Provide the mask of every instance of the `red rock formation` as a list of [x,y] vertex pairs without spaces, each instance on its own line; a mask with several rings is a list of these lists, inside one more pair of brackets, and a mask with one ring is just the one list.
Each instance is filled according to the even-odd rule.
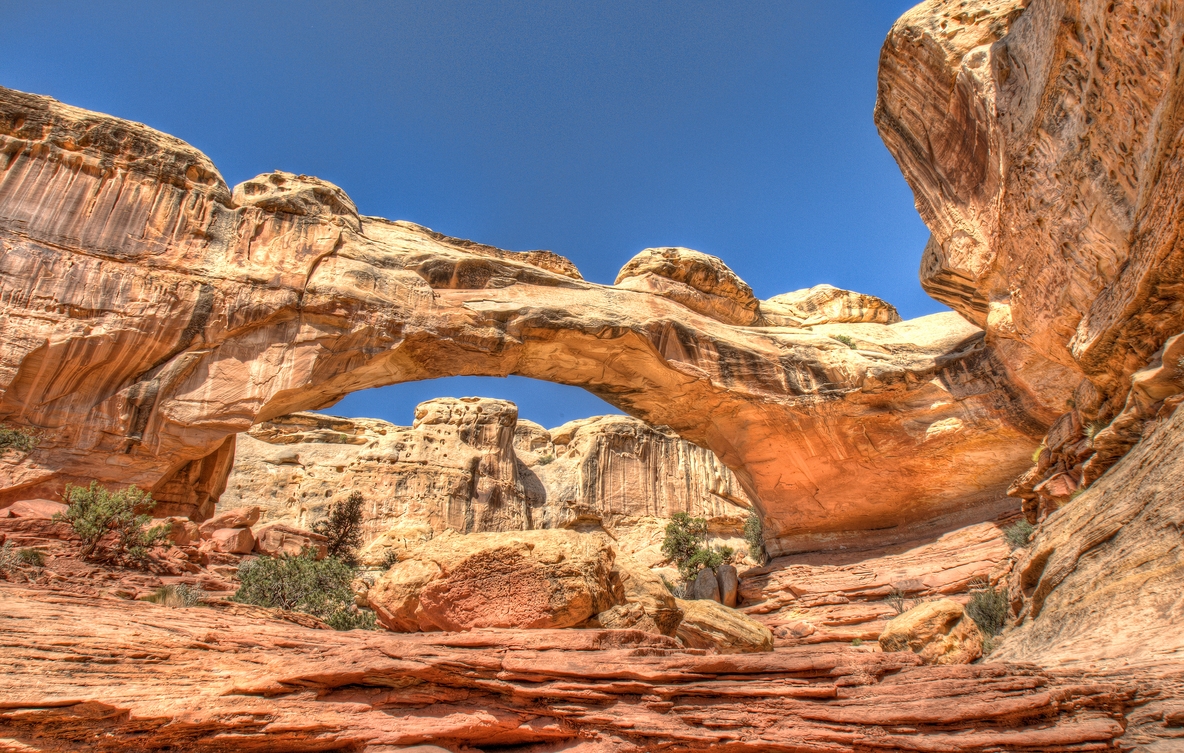
[[725,750],[737,753],[876,750],[987,751],[1085,751],[1135,743],[1169,745],[1182,731],[1161,695],[1170,687],[1179,693],[1182,677],[1039,669],[1031,664],[923,667],[912,653],[880,654],[861,650],[808,647],[767,654],[713,655],[676,648],[671,639],[629,631],[480,631],[413,636],[317,630],[205,608],[171,609],[154,605],[31,591],[4,586],[0,588],[0,665],[0,746],[7,750],[66,751],[162,750],[267,752],[365,750],[430,743],[452,751],[510,750],[536,744],[585,753]]
[[[0,337],[0,421],[42,429],[41,443],[29,454],[8,452],[0,460],[0,503],[36,496],[52,497],[68,482],[133,483],[152,490],[162,513],[208,517],[222,489],[236,431],[301,409],[325,407],[358,388],[457,374],[521,375],[582,386],[638,417],[712,450],[733,472],[766,519],[767,544],[773,553],[912,538],[919,522],[943,518],[948,529],[980,518],[1021,470],[1050,417],[1042,393],[1015,382],[978,331],[951,314],[892,324],[819,324],[813,330],[732,326],[654,293],[585,283],[555,255],[502,252],[445,237],[411,224],[359,216],[343,191],[318,179],[275,172],[229,190],[208,160],[192,147],[143,126],[62,105],[50,99],[4,90],[0,92],[0,314],[7,323]],[[673,271],[659,277],[729,301],[744,292],[716,260],[712,277],[676,252]]]

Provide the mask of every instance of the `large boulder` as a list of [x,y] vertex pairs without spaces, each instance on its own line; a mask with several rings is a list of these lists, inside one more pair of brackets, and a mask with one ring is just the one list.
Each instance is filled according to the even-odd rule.
[[683,612],[683,618],[677,629],[677,636],[687,647],[714,650],[720,653],[744,653],[773,651],[773,636],[769,628],[744,614],[711,600],[687,600],[677,599],[676,604]]
[[[613,573],[621,587],[620,597],[628,605],[636,605],[642,608],[648,617],[653,620],[659,632],[665,635],[673,636],[683,616],[683,612],[678,606],[675,598],[657,575],[628,556],[618,554],[615,561]],[[602,618],[602,625],[609,627]]]
[[628,262],[619,273],[614,285],[619,287],[648,292],[671,299],[699,313],[725,323],[744,326],[754,325],[760,320],[759,301],[755,297],[751,288],[718,258],[695,250],[677,247],[645,249]]
[[967,616],[959,603],[948,599],[924,602],[889,621],[879,639],[880,648],[885,652],[910,651],[919,655],[925,664],[967,664],[982,656],[983,636],[975,623]]
[[461,534],[449,531],[409,551],[406,558],[393,566],[368,592],[367,599],[383,625],[394,631],[464,630],[482,627],[530,629],[572,627],[613,606],[611,576],[614,554],[604,538],[565,530],[534,530],[521,532]]
[[199,531],[202,538],[211,538],[215,532],[221,529],[248,528],[254,525],[260,520],[261,510],[257,505],[232,509],[221,513],[202,523],[199,527]]
[[828,284],[822,284],[809,288],[775,296],[760,303],[762,317],[766,325],[806,327],[822,324],[847,323],[867,323],[892,324],[902,321],[895,307],[878,297],[841,289]]
[[280,523],[268,523],[254,530],[256,551],[269,556],[298,555],[310,548],[316,551],[316,559],[323,559],[327,553],[327,538],[322,535]]
[[214,549],[221,552],[231,554],[247,554],[253,551],[255,544],[255,540],[250,528],[222,528],[213,532],[209,538]]

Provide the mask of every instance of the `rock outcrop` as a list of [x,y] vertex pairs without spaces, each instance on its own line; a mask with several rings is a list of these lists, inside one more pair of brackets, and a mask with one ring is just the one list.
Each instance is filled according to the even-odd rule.
[[771,631],[761,623],[748,617],[713,600],[705,599],[679,600],[675,602],[684,615],[677,629],[677,637],[687,647],[713,650],[723,654],[773,651],[773,637]]
[[[638,417],[713,451],[733,472],[762,515],[771,553],[910,539],[930,528],[953,528],[996,503],[1052,419],[1044,392],[1015,379],[979,330],[948,314],[895,324],[822,324],[808,330],[732,325],[653,292],[587,283],[565,261],[544,252],[516,254],[448,238],[415,225],[359,216],[344,191],[318,179],[278,172],[250,180],[232,192],[206,157],[185,143],[134,123],[69,107],[46,98],[0,90],[0,318],[0,421],[42,430],[37,448],[0,458],[0,503],[56,495],[67,482],[134,484],[152,490],[161,513],[209,517],[226,481],[236,432],[299,410],[327,407],[351,391],[398,382],[460,374],[519,375],[579,385]],[[680,253],[645,274],[750,306],[742,290],[717,264]]]
[[844,323],[868,323],[893,324],[901,321],[901,317],[892,305],[874,296],[843,290],[827,284],[822,284],[811,288],[775,296],[760,303],[762,318],[766,324],[775,326],[810,327],[819,324]]
[[[1184,56],[1184,7],[1177,3],[1026,0],[928,1],[905,14],[890,32],[881,55],[876,124],[915,193],[917,208],[932,232],[920,269],[925,289],[983,328],[1012,378],[1042,392],[1065,418],[1046,442],[1049,452],[1039,470],[1018,482],[1015,493],[1029,500],[1033,520],[1065,501],[1081,484],[1093,481],[1142,435],[1128,426],[1103,437],[1093,434],[1124,411],[1133,373],[1145,367],[1168,338],[1184,330],[1184,241],[1178,230],[1184,219],[1184,135],[1179,128],[1184,81],[1178,73]],[[1154,412],[1132,417],[1141,422]]]
[[968,664],[981,657],[983,652],[983,635],[971,618],[966,615],[961,604],[948,598],[920,603],[890,620],[878,640],[880,648],[885,652],[910,651],[919,656],[925,664]]

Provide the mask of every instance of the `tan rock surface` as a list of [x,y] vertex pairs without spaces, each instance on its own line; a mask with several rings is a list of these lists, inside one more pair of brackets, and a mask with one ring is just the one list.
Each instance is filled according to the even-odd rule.
[[379,562],[384,552],[450,529],[463,532],[561,528],[607,531],[619,550],[637,554],[650,565],[661,561],[662,530],[672,513],[682,511],[709,519],[713,542],[743,548],[742,528],[752,506],[733,473],[709,451],[626,416],[605,416],[571,422],[550,432],[534,423],[517,420],[513,403],[482,398],[437,399],[420,405],[412,428],[370,419],[343,419],[301,412],[257,425],[237,440],[234,470],[216,510],[251,504],[262,506],[264,519],[307,528],[327,514],[328,507],[356,490],[364,495],[363,530],[369,561]]
[[676,599],[676,605],[684,613],[676,632],[678,638],[685,645],[692,648],[708,649],[722,654],[767,652],[773,650],[773,635],[767,627],[742,613],[711,600],[701,599],[690,600]]
[[808,647],[755,655],[703,655],[676,647],[670,639],[632,631],[476,631],[458,634],[399,635],[315,630],[280,621],[242,617],[216,609],[171,609],[149,604],[21,590],[0,584],[0,663],[9,670],[0,674],[0,737],[11,750],[77,751],[79,738],[92,751],[177,750],[211,753],[232,747],[241,753],[365,749],[430,743],[454,751],[544,744],[589,753],[641,753],[658,745],[677,753],[723,747],[738,753],[784,750],[837,751],[885,746],[976,753],[1043,750],[1088,751],[1116,741],[1172,744],[1175,731],[1162,723],[1172,698],[1142,696],[1151,688],[1147,674],[1118,676],[1080,671],[1048,671],[1025,665],[922,667],[915,656]]
[[464,535],[449,531],[409,551],[406,558],[391,567],[366,594],[382,625],[397,631],[461,630],[486,627],[529,629],[571,627],[614,605],[610,577],[614,553],[602,537],[562,530],[503,533],[477,533]]
[[1009,576],[1013,605],[1020,618],[1019,628],[1006,633],[997,657],[1002,660],[1038,661],[1053,663],[1120,664],[1178,658],[1184,651],[1184,562],[1181,530],[1184,525],[1184,413],[1176,411],[1096,483],[1042,522],[1030,546],[1023,550]]
[[[979,332],[949,315],[889,325],[830,323],[858,343],[854,350],[818,331],[731,326],[657,294],[582,282],[552,256],[493,251],[410,224],[358,216],[344,193],[323,181],[282,173],[258,177],[232,195],[208,159],[186,144],[142,126],[61,105],[50,98],[0,91],[5,160],[0,178],[0,313],[8,324],[0,341],[0,420],[43,430],[41,444],[27,456],[0,458],[0,501],[53,496],[68,482],[136,483],[163,502],[157,513],[208,517],[226,479],[235,433],[296,410],[327,407],[349,392],[385,384],[459,374],[520,375],[582,386],[634,415],[712,450],[733,472],[765,518],[771,552],[831,547],[873,536],[889,541],[913,537],[922,519],[953,527],[971,510],[992,503],[1027,464],[1032,447],[1050,420],[1033,393],[1015,385]],[[930,483],[938,468],[944,483]]]
[[743,326],[757,325],[760,321],[760,303],[755,297],[751,288],[718,258],[692,249],[669,247],[645,249],[622,267],[615,281],[617,287],[651,293],[673,300],[699,313],[725,323]]
[[315,550],[317,559],[323,559],[327,554],[326,537],[315,533],[279,523],[268,523],[253,529],[255,540],[255,551],[268,556],[298,555],[310,548]]
[[626,554],[618,554],[614,559],[613,575],[621,587],[620,599],[628,605],[639,605],[653,621],[659,632],[666,635],[673,635],[683,615],[676,602],[675,598],[659,577]]
[[983,635],[975,623],[964,613],[962,605],[948,598],[922,603],[891,619],[878,640],[882,650],[887,652],[910,651],[919,656],[925,664],[967,664],[981,657],[983,652]]
[[848,323],[868,323],[893,324],[902,321],[894,306],[874,296],[840,289],[828,284],[822,284],[811,288],[775,296],[759,303],[764,324],[776,326],[807,327],[819,324]]
[[[876,124],[914,191],[917,207],[932,233],[920,270],[925,289],[983,327],[1014,380],[1028,384],[1056,414],[1072,409],[1082,427],[1109,424],[1127,403],[1131,374],[1145,367],[1168,338],[1184,330],[1184,301],[1178,286],[1184,272],[1184,242],[1178,230],[1184,218],[1184,136],[1177,125],[1184,82],[1178,74],[1184,55],[1184,7],[1178,3],[1032,2],[1025,0],[929,0],[905,14],[890,32],[881,55]],[[1015,492],[1032,501],[1032,519],[1038,518],[1036,485],[1060,472],[1092,482],[1139,438],[1138,427],[1120,426],[1095,447],[1086,442],[1055,453],[1041,473],[1019,481]],[[1064,501],[1047,494],[1040,514]],[[1099,454],[1087,472],[1084,467],[1096,448]]]

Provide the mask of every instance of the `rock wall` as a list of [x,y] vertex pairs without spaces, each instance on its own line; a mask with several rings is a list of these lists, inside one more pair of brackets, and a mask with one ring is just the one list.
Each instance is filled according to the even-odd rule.
[[459,374],[520,375],[582,386],[635,416],[709,449],[730,469],[764,518],[772,553],[899,541],[973,520],[995,507],[1055,415],[1055,400],[1021,379],[979,330],[951,314],[889,324],[819,321],[810,327],[739,326],[719,319],[726,308],[748,322],[753,303],[722,261],[682,249],[648,250],[617,287],[585,283],[568,261],[547,252],[512,253],[442,236],[417,225],[359,216],[344,191],[316,178],[273,172],[229,190],[207,158],[184,143],[138,124],[69,107],[47,98],[1,90],[0,112],[0,421],[42,434],[36,450],[0,457],[0,505],[31,497],[53,498],[66,483],[134,484],[151,489],[167,510],[202,519],[212,513],[235,434],[293,411],[328,407],[349,392],[385,384]]
[[[875,122],[915,193],[917,208],[932,232],[920,269],[925,289],[983,328],[1008,369],[1020,379],[1037,367],[1030,380],[1065,414],[1046,443],[1050,450],[1039,471],[1019,482],[1014,492],[1028,501],[1033,520],[1062,503],[1082,484],[1092,482],[1142,435],[1128,425],[1154,416],[1156,411],[1127,411],[1132,374],[1148,365],[1168,338],[1184,330],[1184,235],[1184,108],[1184,6],[1177,2],[1111,2],[1107,0],[930,0],[906,13],[891,30],[882,52]],[[1115,432],[1103,433],[1122,414]]]
[[372,419],[346,419],[301,412],[258,424],[238,438],[233,469],[217,510],[259,505],[265,522],[278,521],[306,528],[325,515],[329,505],[357,490],[365,496],[364,540],[379,557],[384,548],[454,530],[462,533],[557,528],[607,531],[620,549],[653,564],[661,560],[662,529],[674,511],[709,518],[713,538],[743,551],[742,530],[753,507],[733,474],[709,451],[627,416],[607,416],[571,422],[550,431],[517,417],[517,408],[510,402],[482,398],[436,399],[418,405],[411,428]]

